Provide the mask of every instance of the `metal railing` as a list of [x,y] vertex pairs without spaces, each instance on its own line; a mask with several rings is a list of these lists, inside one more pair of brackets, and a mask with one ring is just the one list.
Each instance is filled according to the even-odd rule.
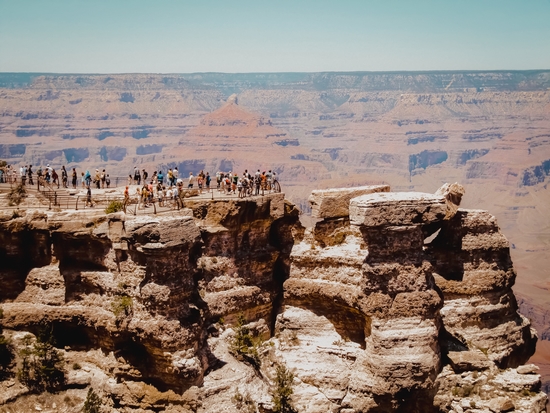
[[[94,208],[102,207],[106,209],[112,201],[116,201],[121,203],[125,212],[135,215],[144,214],[142,215],[164,213],[182,209],[185,205],[185,200],[190,198],[207,200],[224,199],[244,199],[249,197],[264,196],[270,193],[280,192],[280,185],[276,185],[278,190],[261,187],[258,195],[255,195],[255,188],[240,197],[237,191],[233,193],[227,188],[212,188],[208,190],[204,190],[200,194],[198,189],[184,189],[176,199],[161,199],[153,197],[144,202],[141,196],[135,194],[127,199],[119,194],[113,195],[92,195],[89,201],[87,194],[71,194],[61,187],[57,188],[57,184],[46,182],[42,176],[36,183],[36,188],[26,185],[27,195],[19,205],[12,206],[6,208],[15,210],[23,208],[29,208],[55,210],[81,210],[87,208]],[[4,189],[10,189],[16,186],[16,181],[8,184],[0,184],[0,192]],[[36,201],[31,203],[29,199],[31,195],[35,195]]]

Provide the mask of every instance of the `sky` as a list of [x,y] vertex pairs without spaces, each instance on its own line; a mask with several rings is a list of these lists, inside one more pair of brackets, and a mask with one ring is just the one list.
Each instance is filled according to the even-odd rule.
[[0,0],[0,72],[106,73],[283,72],[356,71],[500,70],[550,69],[550,0],[268,0]]

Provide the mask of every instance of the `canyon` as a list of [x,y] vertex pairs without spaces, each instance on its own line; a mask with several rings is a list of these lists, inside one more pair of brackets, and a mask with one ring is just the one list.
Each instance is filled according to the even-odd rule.
[[[0,217],[1,299],[3,333],[16,349],[24,349],[44,324],[49,325],[65,362],[66,382],[59,393],[38,397],[10,374],[0,384],[3,405],[9,410],[80,411],[87,389],[92,388],[102,397],[102,404],[112,412],[201,412],[274,411],[275,375],[280,366],[292,372],[293,408],[302,412],[522,412],[543,412],[547,403],[537,366],[526,363],[535,350],[537,336],[528,319],[520,314],[512,288],[516,275],[510,256],[510,244],[498,227],[495,217],[486,211],[458,208],[466,189],[457,183],[444,185],[434,193],[392,192],[388,184],[313,191],[309,199],[315,225],[307,228],[300,223],[300,211],[280,193],[241,199],[187,198],[182,210],[155,215],[109,214],[97,209],[51,211],[43,208],[3,209]],[[237,337],[254,336],[253,344],[235,348]]]
[[355,73],[161,74],[75,75],[0,73],[0,158],[16,165],[25,164],[76,167],[78,171],[105,167],[112,176],[126,177],[136,165],[149,171],[177,167],[183,176],[189,172],[270,169],[278,172],[286,197],[302,211],[301,220],[309,226],[314,225],[308,198],[312,190],[373,184],[390,185],[393,190],[431,192],[446,182],[460,182],[467,188],[461,206],[491,211],[511,245],[511,256],[518,275],[514,288],[522,312],[539,332],[539,342],[533,361],[540,366],[546,390],[550,384],[549,278],[550,242],[548,176],[550,172],[550,70],[529,71]]

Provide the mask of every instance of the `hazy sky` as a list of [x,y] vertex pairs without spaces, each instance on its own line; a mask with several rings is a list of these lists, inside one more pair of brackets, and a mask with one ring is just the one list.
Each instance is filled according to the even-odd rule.
[[498,69],[550,69],[550,0],[339,0],[86,0],[0,0],[0,71],[88,73],[155,72],[167,73],[216,72],[340,71]]

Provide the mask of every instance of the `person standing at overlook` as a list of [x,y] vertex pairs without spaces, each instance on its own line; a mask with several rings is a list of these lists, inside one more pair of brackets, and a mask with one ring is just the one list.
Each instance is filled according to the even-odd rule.
[[86,204],[85,203],[86,208],[88,206],[93,207],[92,199],[91,188],[89,184],[87,187]]
[[72,183],[73,189],[76,189],[77,183],[77,173],[75,168],[73,166],[72,175]]
[[22,184],[25,185],[26,178],[26,174],[27,170],[26,166],[23,166],[23,164],[20,168],[20,176]]
[[100,169],[96,169],[95,172],[94,178],[94,182],[96,186],[97,189],[100,189],[101,177],[99,170]]
[[172,170],[170,167],[167,173],[167,182],[170,187],[174,186],[173,185],[173,175]]
[[196,179],[197,179],[197,185],[199,190],[199,194],[202,194],[203,184],[203,178],[201,174],[199,174]]
[[83,177],[83,186],[89,187],[91,183],[91,175],[88,169],[85,173],[86,174],[82,173]]
[[140,185],[141,181],[141,177],[139,169],[138,169],[136,165],[134,168],[134,175],[133,173],[134,179],[134,184]]
[[208,192],[210,192],[211,176],[210,177],[209,172],[206,172],[205,182],[206,186],[207,193]]
[[58,189],[60,187],[59,178],[59,177],[55,169],[52,169],[52,175],[51,173],[52,180],[52,184],[57,184]]
[[266,176],[267,184],[267,188],[268,190],[272,190],[272,171],[270,170],[265,174]]
[[68,179],[68,175],[65,166],[63,165],[61,170],[62,178],[62,184],[64,188],[66,188],[68,187],[67,183]]
[[188,184],[188,188],[191,189],[193,188],[195,179],[192,172],[190,172],[189,175]]
[[27,172],[28,176],[28,179],[29,185],[34,185],[33,179],[32,176],[32,165],[33,164],[29,165]]

